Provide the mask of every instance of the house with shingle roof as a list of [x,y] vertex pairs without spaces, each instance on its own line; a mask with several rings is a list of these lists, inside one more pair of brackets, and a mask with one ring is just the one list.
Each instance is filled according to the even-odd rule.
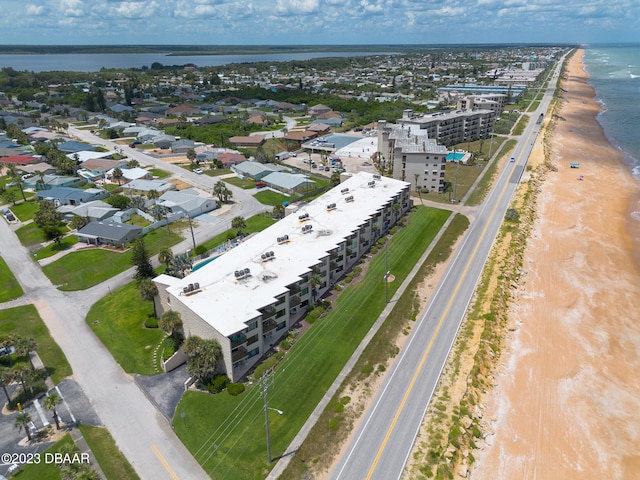
[[79,241],[89,244],[98,245],[104,244],[107,245],[122,246],[133,241],[142,234],[142,227],[123,223],[95,221],[90,223],[78,230],[76,234]]
[[256,134],[257,135],[243,136],[234,136],[229,138],[229,143],[237,147],[257,147],[261,145],[266,141],[264,135]]

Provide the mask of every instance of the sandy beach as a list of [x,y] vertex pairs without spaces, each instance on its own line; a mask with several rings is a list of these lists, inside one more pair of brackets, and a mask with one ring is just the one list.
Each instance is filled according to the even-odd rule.
[[[548,174],[539,197],[537,220],[526,251],[523,281],[515,295],[511,315],[514,331],[508,339],[496,377],[496,386],[485,402],[484,418],[489,422],[492,432],[487,438],[487,447],[476,453],[477,462],[469,477],[475,479],[640,479],[640,296],[640,271],[633,253],[633,244],[628,227],[630,199],[637,194],[638,185],[622,161],[621,153],[608,142],[596,118],[599,109],[582,64],[583,52],[579,51],[570,62],[563,85],[562,104],[551,141],[551,161],[559,170]],[[569,167],[570,162],[580,163],[579,169]]]

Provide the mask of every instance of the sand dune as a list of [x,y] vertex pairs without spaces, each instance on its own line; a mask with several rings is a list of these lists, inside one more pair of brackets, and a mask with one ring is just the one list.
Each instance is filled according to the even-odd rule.
[[[495,434],[487,438],[489,446],[476,456],[477,462],[471,473],[472,479],[640,479],[640,276],[627,223],[629,218],[629,200],[638,192],[638,185],[622,161],[621,153],[607,141],[596,118],[599,108],[583,68],[581,51],[570,60],[561,109],[551,141],[552,159],[559,171],[549,173],[539,198],[538,219],[527,249],[524,282],[515,297],[511,315],[516,330],[503,356],[495,389],[488,400],[484,418],[491,419]],[[580,162],[579,170],[569,168],[569,162]]]

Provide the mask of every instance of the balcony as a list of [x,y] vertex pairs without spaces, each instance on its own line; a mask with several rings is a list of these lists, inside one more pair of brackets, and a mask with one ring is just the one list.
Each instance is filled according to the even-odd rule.
[[276,328],[277,324],[275,320],[270,318],[270,319],[265,320],[262,325],[263,327],[263,334],[270,332]]
[[242,347],[240,347],[232,351],[232,362],[235,363],[244,359],[248,357],[248,353],[246,348]]
[[246,335],[242,334],[238,335],[235,335],[231,337],[230,336],[231,348],[233,349],[245,343],[246,343],[247,339]]

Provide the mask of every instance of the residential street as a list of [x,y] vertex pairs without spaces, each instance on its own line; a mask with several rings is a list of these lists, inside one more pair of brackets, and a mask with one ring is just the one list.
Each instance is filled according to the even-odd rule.
[[[133,276],[133,269],[124,272],[99,285],[84,291],[62,292],[54,287],[19,241],[7,223],[0,221],[0,253],[24,289],[25,295],[19,299],[3,304],[0,308],[33,303],[55,340],[64,352],[73,370],[73,377],[90,400],[94,409],[140,477],[156,480],[174,478],[204,479],[209,477],[178,439],[167,420],[141,390],[131,376],[125,373],[85,323],[86,314],[95,302],[110,292],[130,282]],[[229,228],[232,218],[239,215],[247,218],[268,209],[241,189],[231,186],[235,204],[222,215],[205,221],[195,221],[194,236],[198,244]],[[205,175],[196,175],[181,168],[150,157],[133,149],[128,153],[145,165],[153,164],[159,168],[167,170],[207,191],[211,191],[216,179]],[[188,234],[185,240],[172,248],[175,253],[181,253],[193,247],[193,241]],[[94,141],[97,137],[91,136],[85,140]]]

